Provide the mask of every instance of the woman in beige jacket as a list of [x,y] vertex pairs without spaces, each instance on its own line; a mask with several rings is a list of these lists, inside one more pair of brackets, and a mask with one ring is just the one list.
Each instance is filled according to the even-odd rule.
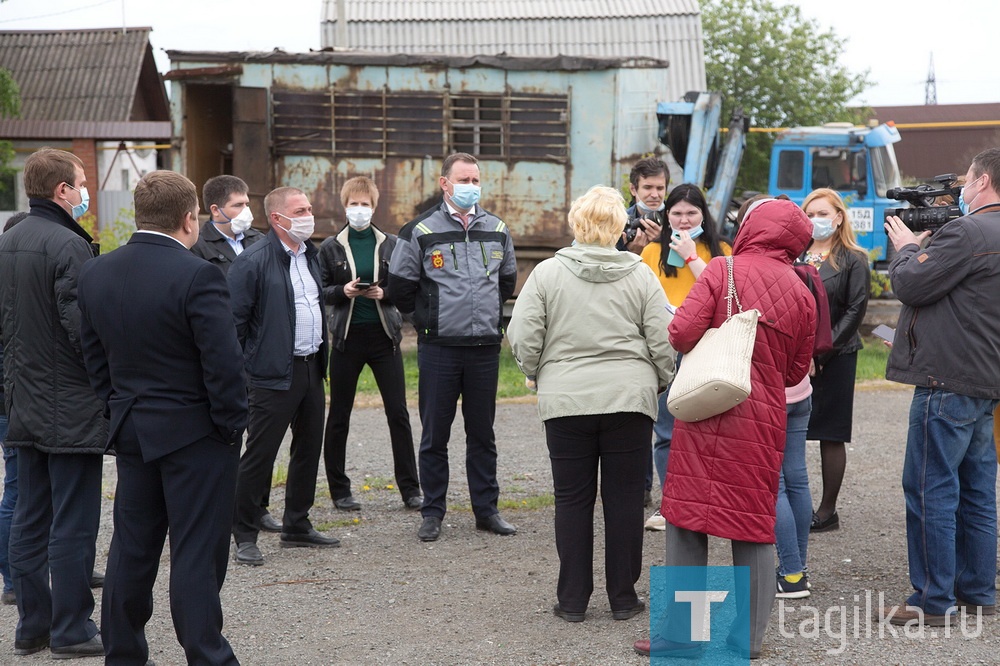
[[593,518],[599,468],[605,520],[606,584],[613,619],[627,620],[645,609],[634,588],[642,570],[643,492],[659,391],[664,390],[673,377],[675,352],[668,343],[667,328],[671,320],[664,293],[651,269],[632,253],[616,251],[615,245],[627,221],[623,199],[615,189],[597,186],[574,202],[568,217],[577,244],[561,250],[533,270],[517,298],[508,332],[512,351],[523,373],[537,384],[539,414],[544,423],[553,473],[555,501],[555,532],[560,568],[554,614],[569,622],[583,621],[593,588]]

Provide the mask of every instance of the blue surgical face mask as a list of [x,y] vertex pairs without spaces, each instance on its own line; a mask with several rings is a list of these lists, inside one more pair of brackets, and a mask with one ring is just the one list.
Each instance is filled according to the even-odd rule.
[[642,210],[646,212],[660,212],[665,210],[665,202],[661,202],[658,208],[654,210],[645,205],[641,200],[636,199],[636,203],[638,207]]
[[470,183],[452,183],[453,187],[453,192],[450,197],[453,204],[459,208],[466,210],[473,208],[479,201],[481,196],[481,187]]
[[[970,214],[970,206],[971,202],[966,202],[965,197],[965,193],[968,186],[979,180],[977,179],[962,187],[958,199],[958,205],[963,216]],[[972,201],[974,201],[976,197],[973,197]]]
[[827,218],[813,217],[815,218],[811,218],[813,225],[812,237],[816,240],[825,240],[834,234],[833,219]]
[[79,204],[72,205],[71,215],[74,220],[78,220],[88,212],[90,196],[86,186],[78,189],[66,183],[68,187],[79,192],[81,196],[81,203]]

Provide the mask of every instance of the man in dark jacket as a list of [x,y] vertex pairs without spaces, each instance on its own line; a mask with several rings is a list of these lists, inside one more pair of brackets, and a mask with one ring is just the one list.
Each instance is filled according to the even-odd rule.
[[253,220],[253,216],[249,206],[248,186],[241,178],[229,175],[220,175],[206,181],[202,190],[202,196],[206,212],[211,216],[202,226],[198,238],[191,250],[196,255],[218,266],[225,274],[236,257],[249,247],[263,238],[263,234],[250,226]]
[[902,306],[886,373],[887,379],[914,385],[902,479],[905,500],[910,581],[914,589],[905,606],[885,610],[885,617],[892,625],[919,622],[934,627],[948,624],[957,607],[962,612],[994,614],[997,561],[996,452],[992,436],[993,413],[1000,398],[1000,261],[1000,148],[977,154],[968,171],[960,202],[966,215],[936,230],[925,247],[920,244],[931,232],[914,233],[897,217],[889,217],[884,227],[897,251],[888,273]]
[[94,601],[90,586],[100,514],[101,471],[108,430],[103,407],[89,384],[80,342],[80,315],[76,299],[78,274],[83,264],[94,256],[91,237],[75,221],[86,212],[89,200],[81,159],[64,151],[44,148],[29,156],[24,168],[24,186],[29,198],[30,216],[0,237],[0,338],[5,350],[5,393],[10,425],[5,445],[18,448],[19,495],[11,528],[10,561],[20,619],[16,631],[15,654],[33,654],[51,644],[53,654],[62,657],[103,654],[103,646],[92,616]]
[[[234,259],[247,248],[265,237],[262,233],[251,227],[253,216],[250,208],[249,189],[245,181],[233,175],[220,175],[207,180],[202,189],[202,197],[206,211],[210,217],[201,227],[199,235],[191,250],[196,255],[219,267],[226,275]],[[263,514],[261,518],[261,529],[270,532],[280,532],[281,527],[267,511],[270,497],[266,495],[262,502]]]
[[187,252],[199,234],[197,192],[187,177],[168,171],[155,171],[143,177],[135,189],[136,231],[126,246],[86,264],[79,281],[82,340],[90,381],[111,415],[111,445],[117,453],[118,480],[115,495],[114,528],[102,607],[102,631],[108,664],[145,664],[149,654],[143,626],[152,613],[152,593],[165,537],[170,532],[170,606],[176,634],[190,664],[239,665],[222,632],[223,617],[219,594],[226,575],[229,533],[242,432],[248,419],[242,356],[229,307],[227,286],[222,274]]
[[250,418],[246,450],[240,461],[233,528],[236,563],[255,566],[265,563],[256,542],[260,531],[261,501],[270,488],[272,468],[286,430],[292,425],[291,456],[285,493],[285,506],[280,543],[281,547],[337,547],[340,540],[317,533],[307,517],[314,502],[319,459],[322,447],[325,394],[323,386],[327,357],[327,337],[318,252],[310,240],[314,227],[312,207],[303,191],[285,186],[268,193],[264,203],[271,230],[264,239],[239,255],[227,274],[237,334],[243,349],[249,383]]

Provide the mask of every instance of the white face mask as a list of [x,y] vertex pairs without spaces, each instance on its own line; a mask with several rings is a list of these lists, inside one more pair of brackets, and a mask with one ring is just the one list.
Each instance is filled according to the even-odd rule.
[[[235,234],[243,233],[250,228],[253,220],[253,214],[248,204],[241,211],[238,215],[230,220],[231,228]],[[222,214],[225,218],[225,213]]]
[[366,206],[351,206],[346,208],[346,217],[351,227],[359,231],[367,228],[370,224],[373,214],[373,209]]
[[291,222],[291,226],[286,230],[290,238],[300,243],[303,243],[310,239],[315,230],[314,215],[292,218],[280,213],[276,213],[280,216],[283,217]]

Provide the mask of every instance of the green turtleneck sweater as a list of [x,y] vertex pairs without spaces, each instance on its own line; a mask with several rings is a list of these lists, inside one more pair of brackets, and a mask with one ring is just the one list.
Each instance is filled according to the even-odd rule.
[[[371,225],[360,231],[350,227],[348,234],[348,241],[355,265],[356,277],[360,277],[362,282],[374,282],[374,270],[376,238]],[[351,319],[351,325],[362,324],[380,323],[375,301],[360,295],[354,299],[354,307]]]

